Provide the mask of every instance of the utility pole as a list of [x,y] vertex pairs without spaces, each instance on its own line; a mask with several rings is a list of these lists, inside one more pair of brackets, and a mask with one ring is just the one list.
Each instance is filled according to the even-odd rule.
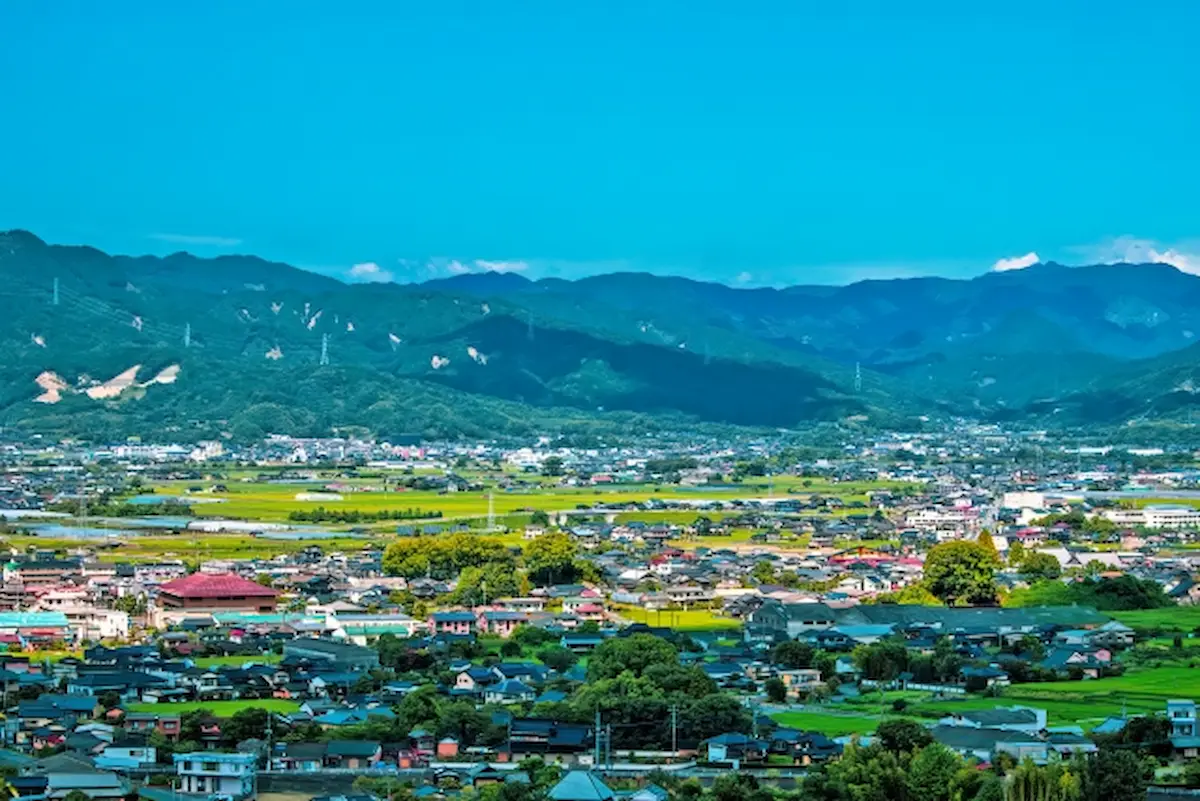
[[605,742],[607,757],[606,763],[608,771],[612,771],[612,723],[607,724]]
[[322,340],[320,362],[319,361],[320,366],[326,366],[329,364],[328,353],[328,333],[322,333]]
[[601,714],[598,707],[595,714],[594,733],[594,745],[593,766],[597,768],[600,766],[602,729],[601,726]]
[[672,761],[678,756],[677,736],[678,722],[678,705],[672,705],[671,710],[671,739]]

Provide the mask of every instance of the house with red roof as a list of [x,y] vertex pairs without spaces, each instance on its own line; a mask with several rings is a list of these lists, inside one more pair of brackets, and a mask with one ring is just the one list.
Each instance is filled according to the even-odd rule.
[[164,613],[196,611],[202,612],[223,611],[238,611],[258,613],[269,613],[275,610],[278,594],[275,590],[233,574],[217,574],[195,573],[163,584],[158,589],[157,605]]

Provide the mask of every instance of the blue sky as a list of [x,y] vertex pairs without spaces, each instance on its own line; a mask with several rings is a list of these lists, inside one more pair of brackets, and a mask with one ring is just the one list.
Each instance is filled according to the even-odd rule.
[[645,270],[748,284],[821,283],[917,274],[972,275],[1030,253],[1071,263],[1132,257],[1171,261],[1200,271],[1200,70],[1189,37],[1200,25],[1200,4],[1188,2],[825,3],[674,0],[283,2],[213,1],[198,3],[113,2],[7,3],[0,7],[0,228],[25,227],[51,241],[87,243],[118,253],[253,253],[340,275],[407,280],[467,270],[502,269],[568,277],[617,269]]

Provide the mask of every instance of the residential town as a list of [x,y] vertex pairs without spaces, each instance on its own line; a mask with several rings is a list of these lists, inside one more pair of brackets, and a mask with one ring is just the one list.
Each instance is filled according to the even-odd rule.
[[1109,770],[1109,754],[1137,754],[1142,795],[1200,786],[1193,634],[1199,630],[1200,474],[1190,453],[1075,447],[1024,461],[1036,438],[986,429],[822,448],[660,442],[643,449],[427,445],[271,439],[253,448],[118,445],[104,451],[28,441],[4,446],[0,492],[6,558],[0,590],[0,668],[6,713],[0,762],[15,795],[31,799],[121,798],[234,800],[258,797],[665,799],[726,790],[812,797],[850,765],[892,750],[911,759],[933,747],[1011,795],[1014,783],[1056,771]]

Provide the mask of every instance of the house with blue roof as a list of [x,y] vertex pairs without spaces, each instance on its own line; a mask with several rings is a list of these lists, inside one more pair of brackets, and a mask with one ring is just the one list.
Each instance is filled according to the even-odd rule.
[[504,705],[531,702],[536,698],[536,691],[517,679],[506,679],[486,689],[484,693],[485,702],[489,704],[500,704]]

